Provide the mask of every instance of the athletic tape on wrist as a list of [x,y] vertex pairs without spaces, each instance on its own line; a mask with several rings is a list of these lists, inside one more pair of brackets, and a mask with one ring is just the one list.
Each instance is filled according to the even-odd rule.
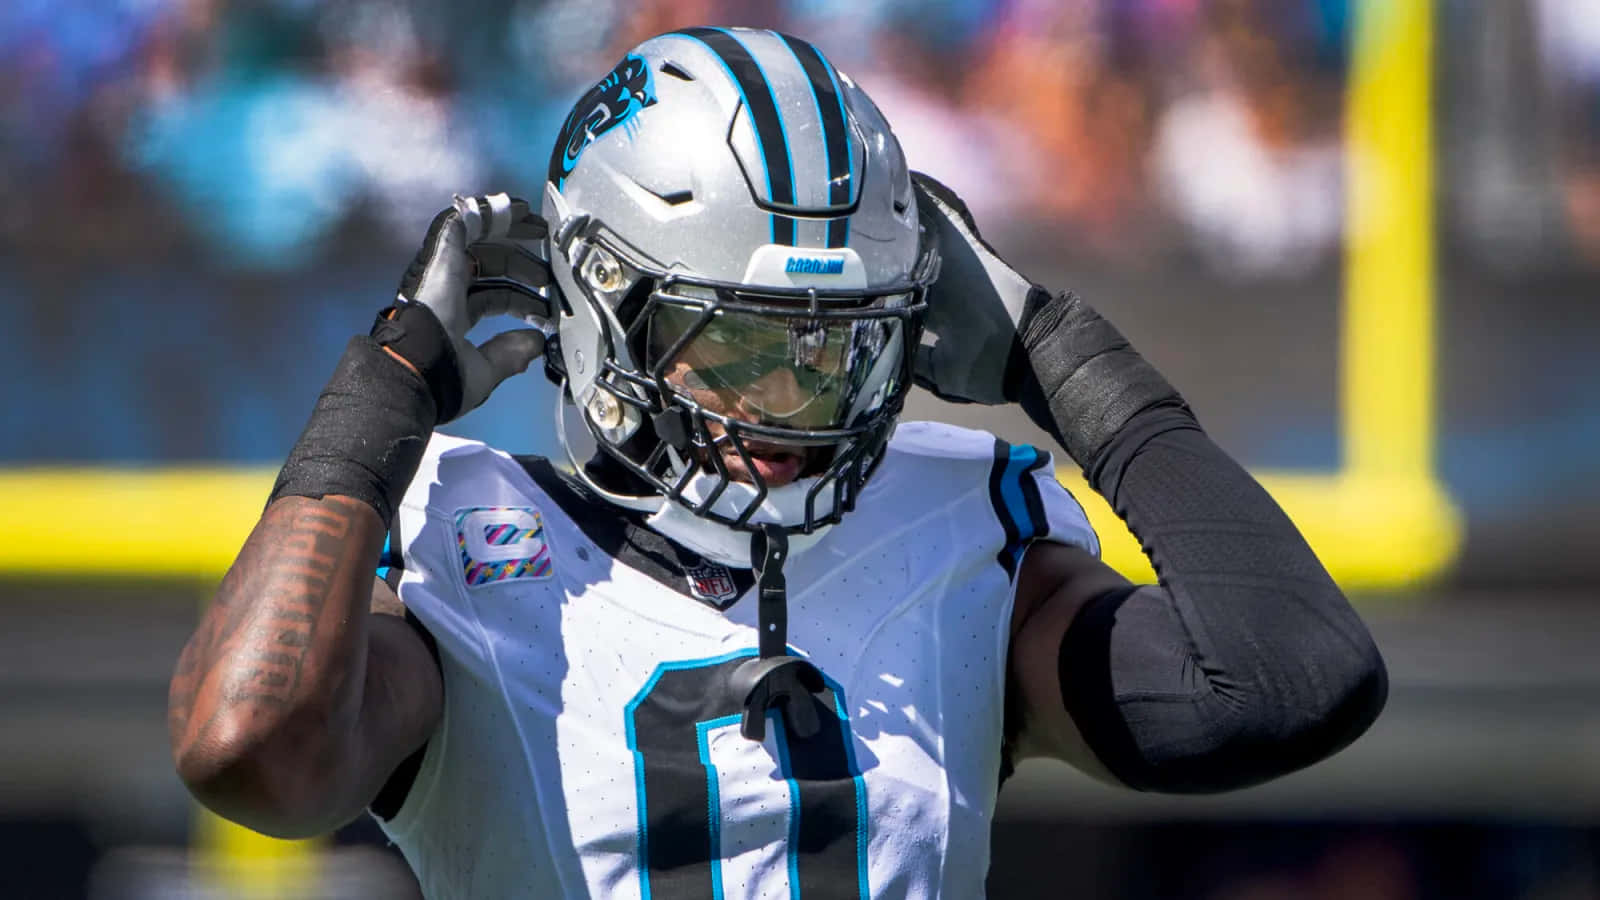
[[413,365],[426,382],[435,402],[438,422],[450,422],[461,412],[463,393],[458,359],[451,339],[436,315],[425,304],[401,301],[379,312],[371,331],[371,337],[379,344],[393,350]]
[[1160,404],[1186,408],[1176,389],[1130,345],[1117,329],[1071,291],[1054,297],[1038,292],[1030,296],[1018,332],[1033,374],[1020,389],[1019,403],[1032,421],[1051,433],[1078,464],[1088,469],[1111,440],[1140,411]]
[[321,395],[307,424],[279,474],[267,503],[285,496],[303,496],[318,499],[331,495],[350,496],[367,503],[377,511],[386,529],[392,521],[394,510],[416,471],[436,419],[434,400],[427,384],[402,363],[392,357],[370,336],[353,337]]

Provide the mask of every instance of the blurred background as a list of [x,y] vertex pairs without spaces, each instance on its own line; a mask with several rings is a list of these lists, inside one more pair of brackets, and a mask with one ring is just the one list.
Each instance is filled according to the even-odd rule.
[[[485,0],[466,5],[377,0],[4,0],[0,9],[0,375],[11,388],[0,421],[0,897],[402,897],[414,894],[407,870],[369,822],[312,845],[271,843],[197,813],[170,769],[164,723],[166,679],[197,612],[242,538],[344,343],[389,298],[429,219],[456,191],[538,195],[553,138],[572,101],[636,42],[659,31],[701,22],[775,27],[810,38],[872,94],[894,125],[912,162],[969,200],[992,243],[1036,281],[1085,293],[1182,388],[1210,431],[1280,497],[1372,623],[1394,681],[1387,712],[1370,733],[1336,759],[1262,788],[1214,798],[1159,798],[1101,788],[1054,764],[1027,763],[1001,796],[990,882],[994,897],[1371,900],[1600,898],[1600,153],[1600,0],[630,0]],[[554,454],[551,389],[535,375],[516,379],[452,429],[518,452]],[[919,395],[912,414],[989,428],[1015,440],[1043,440],[1016,412],[942,405]],[[1091,500],[1112,563],[1138,574],[1138,549]]]

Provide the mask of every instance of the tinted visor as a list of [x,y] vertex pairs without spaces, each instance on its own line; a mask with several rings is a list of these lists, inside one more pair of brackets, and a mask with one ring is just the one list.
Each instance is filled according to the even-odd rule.
[[847,427],[855,416],[875,410],[893,393],[901,371],[904,326],[899,314],[888,310],[905,305],[905,299],[885,298],[887,308],[882,316],[843,318],[808,318],[803,307],[791,314],[776,308],[760,313],[688,303],[657,302],[649,314],[646,367],[654,373],[659,365],[669,388],[714,413],[763,424],[810,429]]

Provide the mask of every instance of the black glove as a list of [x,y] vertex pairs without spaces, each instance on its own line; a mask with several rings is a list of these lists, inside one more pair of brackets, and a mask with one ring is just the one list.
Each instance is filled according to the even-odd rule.
[[918,384],[948,401],[992,404],[1017,401],[1026,367],[1016,338],[1030,295],[1046,293],[1002,260],[981,237],[966,205],[948,188],[922,172],[911,173],[922,224],[937,238],[941,259],[940,274],[927,295],[926,329],[936,343],[918,347],[913,374]]
[[[372,336],[414,365],[433,391],[441,425],[479,406],[505,378],[520,372],[541,355],[552,321],[549,291],[553,290],[544,246],[548,232],[546,223],[521,199],[497,194],[473,197],[456,196],[453,205],[437,214],[419,251],[400,282],[395,308],[381,315]],[[514,315],[537,327],[505,331],[474,347],[466,334],[481,320],[496,315]]]
[[927,328],[937,342],[919,347],[914,374],[918,383],[944,399],[989,404],[1019,402],[1031,420],[1053,435],[1079,465],[1090,469],[1113,436],[1141,410],[1168,406],[1192,423],[1192,418],[1177,391],[1091,306],[1071,292],[1055,295],[1019,274],[983,241],[967,207],[951,190],[923,173],[912,173],[920,218],[938,239],[943,264],[928,296]]

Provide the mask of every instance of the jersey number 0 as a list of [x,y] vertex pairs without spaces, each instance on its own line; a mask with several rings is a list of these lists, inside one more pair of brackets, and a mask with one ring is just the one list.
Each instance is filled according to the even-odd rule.
[[[737,725],[743,707],[728,685],[734,669],[757,652],[750,649],[714,658],[662,664],[627,706],[625,716],[629,747],[634,752],[638,814],[641,897],[653,900],[706,900],[755,894],[764,886],[724,883],[721,812],[718,800],[718,774],[707,747],[709,731]],[[829,679],[827,693],[811,698],[822,726],[815,735],[804,739],[787,734],[778,715],[771,715],[780,772],[788,786],[787,872],[791,899],[856,898],[867,897],[865,788],[855,762],[842,689]]]

